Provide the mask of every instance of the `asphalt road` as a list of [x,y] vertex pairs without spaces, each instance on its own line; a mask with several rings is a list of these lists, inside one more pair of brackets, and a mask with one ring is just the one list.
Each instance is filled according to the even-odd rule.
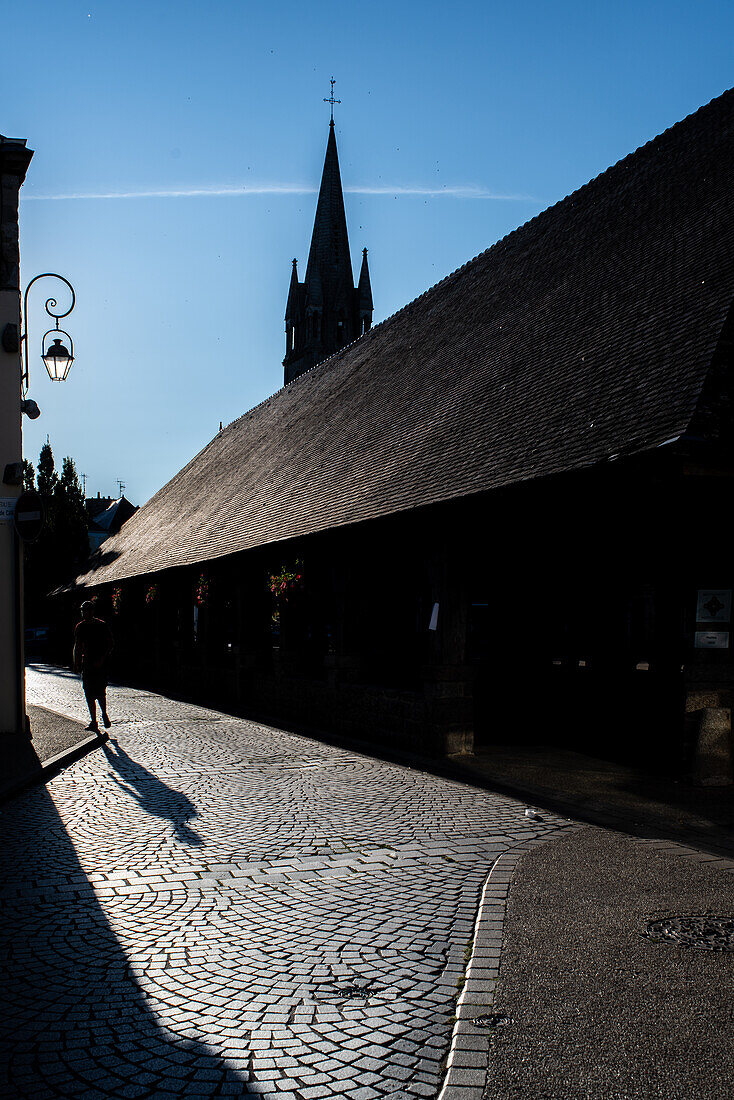
[[642,934],[651,920],[674,915],[710,914],[734,918],[734,871],[654,849],[651,844],[589,826],[525,854],[513,879],[505,922],[502,960],[493,1013],[505,1018],[492,1027],[486,1100],[729,1100],[734,1090],[734,955],[650,940]]

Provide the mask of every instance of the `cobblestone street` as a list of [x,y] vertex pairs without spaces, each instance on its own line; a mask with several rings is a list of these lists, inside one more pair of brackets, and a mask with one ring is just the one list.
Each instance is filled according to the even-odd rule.
[[[524,804],[493,793],[139,690],[110,689],[111,740],[49,782],[9,802],[2,811],[3,1034],[9,1076],[2,1083],[3,1097],[265,1096],[291,1100],[435,1097],[439,1094],[482,887],[497,857],[567,823],[544,813],[541,821],[526,817]],[[28,671],[28,701],[87,723],[81,685],[71,674],[41,666]],[[489,902],[499,933],[505,898]]]

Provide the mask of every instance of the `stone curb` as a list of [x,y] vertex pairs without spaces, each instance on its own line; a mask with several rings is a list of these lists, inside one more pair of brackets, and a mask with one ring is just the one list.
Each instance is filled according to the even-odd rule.
[[0,787],[0,804],[4,804],[27,789],[40,783],[44,783],[48,781],[64,768],[80,759],[93,749],[103,743],[98,734],[92,734],[69,748],[49,758],[24,776],[5,786]]
[[474,1023],[477,1018],[491,1014],[498,977],[503,943],[506,906],[512,879],[520,859],[530,850],[584,826],[573,823],[511,849],[499,857],[493,865],[484,883],[475,923],[471,957],[466,970],[464,986],[457,1002],[455,1023],[447,1063],[446,1075],[438,1100],[482,1100],[487,1075],[491,1032]]

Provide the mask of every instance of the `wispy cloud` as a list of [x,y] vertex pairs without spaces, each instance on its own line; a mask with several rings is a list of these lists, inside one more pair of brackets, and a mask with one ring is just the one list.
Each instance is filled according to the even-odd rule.
[[214,187],[98,192],[74,192],[54,194],[25,194],[21,196],[25,201],[60,201],[65,200],[126,199],[197,197],[244,197],[250,195],[291,194],[309,194],[316,190],[312,187],[283,184],[265,184],[239,187]]
[[510,194],[498,193],[483,187],[468,185],[450,185],[443,187],[430,187],[395,185],[345,187],[344,192],[369,195],[408,195],[436,197],[442,196],[457,198],[509,201],[537,201],[533,196],[526,194]]
[[[21,194],[22,201],[107,200],[162,198],[233,197],[243,197],[263,195],[299,195],[316,194],[317,187],[294,184],[264,184],[238,187],[208,187],[148,190],[73,192],[53,194]],[[381,185],[347,186],[344,191],[351,194],[368,195],[441,197],[506,201],[537,202],[533,196],[525,194],[502,194],[483,187],[468,185],[451,185],[440,187],[393,185]]]

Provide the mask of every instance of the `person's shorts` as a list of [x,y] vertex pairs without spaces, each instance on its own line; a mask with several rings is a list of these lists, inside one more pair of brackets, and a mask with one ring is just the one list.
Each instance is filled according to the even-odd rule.
[[93,695],[96,699],[106,690],[107,684],[107,676],[103,673],[96,672],[93,674],[82,674],[82,683],[85,694]]

